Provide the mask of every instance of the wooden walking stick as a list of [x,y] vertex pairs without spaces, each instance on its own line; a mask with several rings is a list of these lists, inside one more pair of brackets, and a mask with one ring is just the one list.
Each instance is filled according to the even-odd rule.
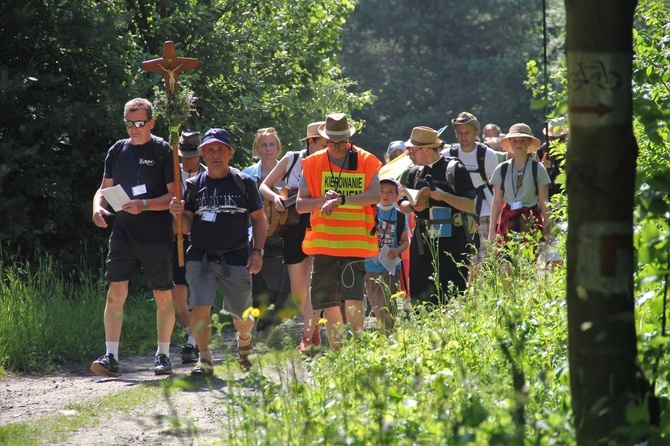
[[[146,71],[163,73],[168,101],[175,100],[178,89],[178,74],[183,71],[196,68],[198,65],[198,59],[191,58],[177,57],[174,41],[166,41],[164,45],[163,55],[160,59],[155,59],[142,62],[142,69]],[[180,122],[172,122],[176,120],[168,116],[170,132],[169,142],[173,150],[173,164],[175,188],[175,195],[178,200],[182,200],[181,171],[179,161],[178,149]],[[182,221],[181,214],[176,216],[178,258],[179,266],[184,266],[183,234],[181,225]]]

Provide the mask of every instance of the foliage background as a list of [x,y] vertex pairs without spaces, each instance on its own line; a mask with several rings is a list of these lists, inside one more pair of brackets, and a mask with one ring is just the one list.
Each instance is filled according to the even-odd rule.
[[[152,98],[152,87],[163,80],[159,74],[141,72],[141,61],[161,56],[165,40],[174,40],[179,55],[199,58],[200,68],[180,75],[180,83],[191,88],[199,98],[190,126],[203,131],[212,126],[226,126],[239,150],[234,163],[247,166],[253,134],[259,127],[274,126],[292,149],[297,149],[307,123],[321,118],[330,110],[350,111],[371,100],[369,93],[349,93],[352,81],[342,78],[335,53],[339,45],[342,24],[355,5],[351,2],[280,1],[276,0],[241,2],[222,0],[173,2],[68,0],[59,2],[10,0],[0,5],[0,36],[5,43],[0,70],[0,106],[3,111],[0,123],[0,192],[4,198],[0,202],[0,239],[4,251],[30,257],[36,249],[49,251],[68,266],[79,262],[80,241],[89,253],[105,243],[108,234],[90,224],[90,202],[101,181],[104,156],[114,141],[127,136],[121,124],[124,102],[136,96]],[[167,122],[158,122],[154,133],[168,137]]]
[[[528,122],[539,132],[543,118],[542,109],[531,110],[532,95],[523,86],[527,60],[541,58],[541,5],[528,6],[518,0],[503,0],[450,4],[444,0],[409,1],[345,0],[336,2],[300,0],[271,0],[239,2],[228,0],[190,0],[181,2],[137,0],[121,1],[64,0],[59,2],[9,0],[0,4],[0,36],[5,43],[0,64],[0,140],[0,216],[0,243],[4,251],[24,257],[34,255],[35,249],[48,251],[66,265],[76,265],[81,251],[96,253],[108,236],[90,223],[90,201],[100,183],[105,152],[115,141],[127,135],[120,124],[123,104],[136,95],[153,99],[152,87],[163,83],[160,74],[141,72],[141,61],[161,57],[164,41],[174,40],[179,55],[199,58],[199,68],[180,74],[180,84],[195,91],[198,108],[189,125],[199,131],[215,125],[228,127],[239,150],[233,162],[242,167],[249,163],[249,151],[256,128],[275,126],[286,150],[298,149],[306,124],[337,110],[350,113],[361,130],[353,141],[381,156],[390,140],[406,138],[414,125],[425,124],[439,128],[461,110],[472,110],[482,122],[493,121],[505,127],[521,119]],[[554,40],[562,26],[557,0],[550,0],[550,35]],[[167,123],[158,121],[155,133],[167,137]]]
[[[347,23],[342,54],[345,75],[358,80],[361,90],[371,90],[378,100],[353,114],[367,124],[359,139],[364,147],[382,155],[391,140],[407,140],[415,125],[427,125],[439,130],[464,110],[476,114],[482,126],[490,122],[497,123],[504,132],[515,122],[526,122],[532,127],[536,136],[541,136],[546,109],[530,107],[534,101],[531,91],[522,87],[526,78],[526,62],[536,59],[544,69],[543,2],[527,2],[516,0],[475,0],[467,2],[449,2],[445,0],[366,0],[360,2]],[[565,13],[562,1],[546,1],[548,73],[553,72],[563,59],[563,44]],[[456,142],[450,125],[442,136],[446,142]],[[535,82],[544,83],[544,70],[536,74]]]

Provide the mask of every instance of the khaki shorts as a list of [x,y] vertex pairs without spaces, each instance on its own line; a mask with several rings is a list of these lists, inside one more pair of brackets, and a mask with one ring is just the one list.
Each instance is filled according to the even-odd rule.
[[217,284],[221,285],[223,292],[224,310],[241,318],[245,310],[252,306],[251,286],[251,275],[245,266],[228,265],[223,256],[214,261],[209,261],[206,255],[201,261],[186,261],[186,279],[190,288],[189,308],[201,306],[215,306],[215,300]]

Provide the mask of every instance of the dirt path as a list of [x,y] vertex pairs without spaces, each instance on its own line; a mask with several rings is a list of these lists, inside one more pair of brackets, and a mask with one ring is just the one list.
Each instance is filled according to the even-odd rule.
[[[225,365],[224,373],[217,367],[217,376],[210,380],[192,379],[187,376],[194,364],[181,364],[178,345],[171,352],[174,373],[169,377],[156,377],[153,373],[153,354],[120,359],[122,377],[106,378],[92,374],[89,369],[90,362],[74,366],[60,372],[41,376],[15,376],[0,381],[0,427],[12,423],[35,423],[45,418],[59,415],[76,416],[78,411],[72,408],[74,403],[103,402],[109,397],[110,406],[116,408],[113,413],[105,414],[103,407],[99,409],[99,423],[91,423],[73,433],[64,441],[54,443],[65,445],[86,445],[103,443],[109,445],[171,445],[210,444],[225,437],[225,430],[228,424],[228,412],[232,406],[229,392],[234,391],[237,395],[258,392],[257,378],[261,376],[274,381],[284,381],[293,377],[278,376],[278,367],[265,367],[259,371],[257,365],[250,374],[245,373],[235,361],[236,351],[225,353],[220,350],[213,350],[216,366]],[[175,388],[172,392],[160,392],[157,400],[152,395],[147,403],[133,406],[128,410],[119,409],[113,397],[126,390],[137,388],[140,384],[155,385],[166,379],[177,380],[184,377],[185,382],[192,384],[192,389]],[[232,345],[232,333],[225,336],[226,345]],[[262,364],[265,355],[261,353],[257,361]],[[45,439],[43,444],[55,444]],[[289,327],[288,331],[295,331],[296,327]]]

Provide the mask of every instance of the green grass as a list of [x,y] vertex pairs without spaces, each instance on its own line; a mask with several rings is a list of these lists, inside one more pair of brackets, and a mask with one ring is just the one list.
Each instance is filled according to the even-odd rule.
[[[284,337],[282,346],[258,346],[254,369],[241,381],[235,356],[227,354],[225,363],[216,365],[216,379],[225,380],[226,398],[221,400],[229,417],[221,422],[229,434],[220,444],[237,445],[338,444],[359,445],[563,445],[575,443],[570,404],[564,268],[558,268],[548,275],[522,255],[509,276],[495,260],[482,265],[468,294],[436,309],[417,308],[412,321],[400,321],[389,337],[374,331],[364,333],[360,338],[347,340],[344,349],[308,359],[301,357],[291,336]],[[102,338],[102,309],[104,305],[104,286],[94,281],[79,280],[79,289],[56,277],[52,283],[36,276],[49,273],[54,268],[45,262],[34,279],[15,266],[2,268],[0,303],[0,362],[8,371],[23,370],[61,358],[86,359],[77,349],[99,350]],[[47,417],[35,425],[10,424],[0,429],[0,444],[19,437],[23,445],[38,440],[60,441],[73,431],[98,421],[96,402],[87,402],[75,409],[77,416],[61,418]],[[147,299],[128,301],[133,306],[124,325],[124,341],[131,353],[154,341],[155,305]],[[151,389],[169,401],[180,392],[192,389],[189,380],[173,379]],[[137,401],[128,396],[114,397],[117,411],[140,406],[147,394],[144,385]],[[656,316],[646,307],[640,307],[640,328],[650,324]],[[41,349],[29,346],[46,345],[61,331],[67,331],[51,348]],[[168,420],[175,429],[184,429],[185,422],[174,417]],[[667,394],[667,380],[662,379],[657,388],[660,393]],[[650,351],[641,335],[641,358]],[[658,370],[670,370],[665,359]],[[56,290],[45,297],[46,286]],[[76,290],[76,298],[69,297]]]
[[[39,372],[52,369],[60,364],[92,359],[104,353],[104,332],[103,315],[105,304],[106,288],[102,271],[81,270],[64,277],[50,258],[46,256],[36,265],[0,261],[0,368],[18,372]],[[147,348],[155,348],[156,338],[155,305],[147,288],[133,286],[125,307],[125,314],[121,345],[121,353],[125,355],[135,354]]]
[[72,433],[88,426],[95,426],[110,413],[129,413],[132,409],[146,405],[158,400],[164,392],[165,385],[157,385],[153,383],[144,383],[133,389],[115,393],[113,398],[105,396],[89,400],[84,403],[73,403],[65,407],[66,413],[45,416],[29,423],[13,423],[0,427],[0,444],[7,446],[26,446],[58,443],[66,441]]

